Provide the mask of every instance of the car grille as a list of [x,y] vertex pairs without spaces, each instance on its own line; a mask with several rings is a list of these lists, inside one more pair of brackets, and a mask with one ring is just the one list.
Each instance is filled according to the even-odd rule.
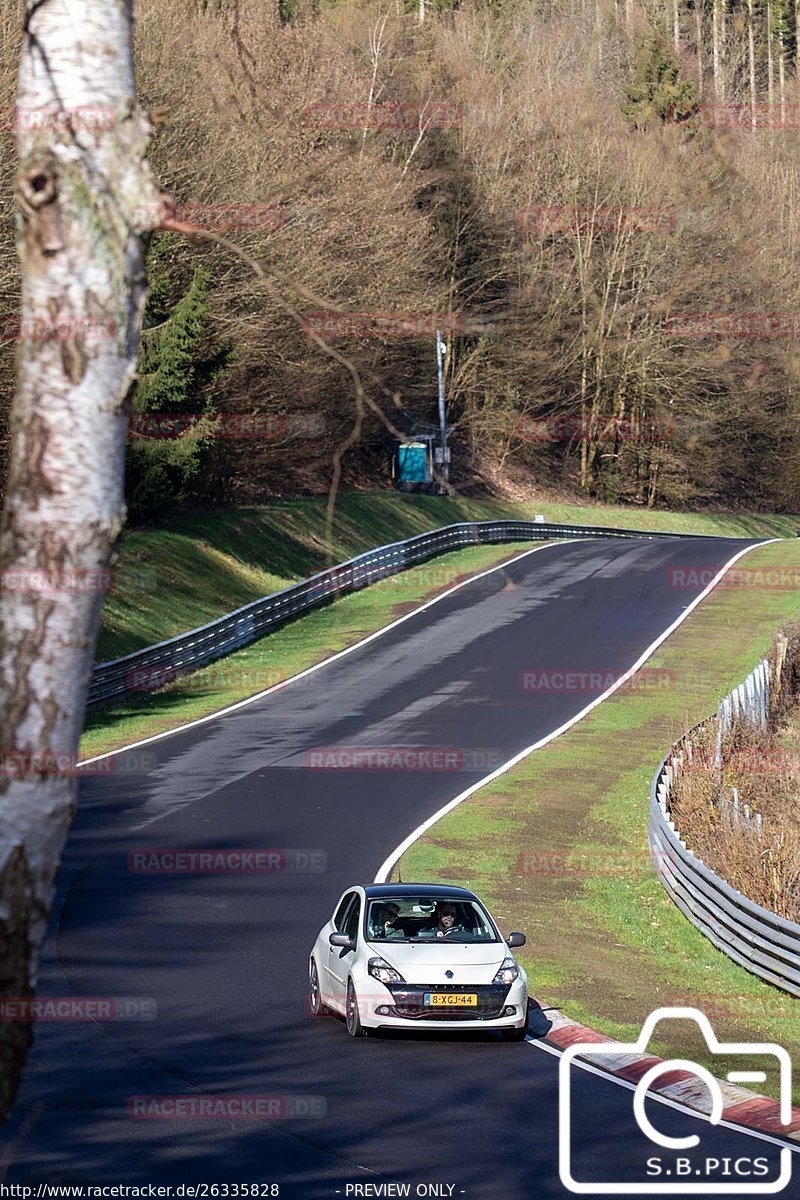
[[[491,1019],[501,1015],[509,989],[505,985],[437,984],[423,985],[389,984],[395,1002],[391,1015],[409,1019],[442,1020],[450,1021],[461,1020]],[[477,995],[477,1007],[436,1009],[424,1006],[424,994],[429,992],[472,993]]]

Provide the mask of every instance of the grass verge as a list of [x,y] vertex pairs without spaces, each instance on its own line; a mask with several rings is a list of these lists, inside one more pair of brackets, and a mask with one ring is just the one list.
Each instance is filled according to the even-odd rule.
[[[800,1051],[800,1002],[762,983],[716,950],[671,903],[650,867],[647,845],[648,794],[652,775],[671,742],[686,728],[715,709],[720,696],[740,681],[769,647],[777,625],[800,616],[800,598],[795,592],[753,587],[737,589],[718,587],[656,653],[646,666],[665,668],[677,682],[670,690],[631,686],[613,695],[576,726],[449,813],[401,858],[402,877],[461,883],[484,896],[506,929],[524,929],[529,941],[522,957],[538,999],[611,1036],[633,1041],[646,1015],[660,1005],[691,1004],[705,1011],[722,1041],[776,1041],[795,1055]],[[701,1062],[718,1075],[743,1066],[709,1055],[690,1023],[680,1022],[653,1052]],[[747,555],[748,568],[800,564],[800,544],[784,543],[759,548]],[[777,1081],[771,1071],[762,1090],[777,1096]]]

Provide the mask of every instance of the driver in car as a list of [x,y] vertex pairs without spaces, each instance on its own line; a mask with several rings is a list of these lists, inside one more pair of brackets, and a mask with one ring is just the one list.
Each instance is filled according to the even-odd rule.
[[458,918],[456,908],[453,903],[440,901],[436,905],[434,913],[435,923],[420,930],[420,936],[429,937],[443,938],[453,934],[462,934],[467,931],[462,921]]

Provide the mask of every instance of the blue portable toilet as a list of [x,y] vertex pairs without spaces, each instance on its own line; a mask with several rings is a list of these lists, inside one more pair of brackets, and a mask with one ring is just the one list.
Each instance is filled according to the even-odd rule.
[[399,445],[397,449],[397,482],[399,487],[403,488],[409,485],[430,483],[433,479],[430,457],[430,442],[406,442]]

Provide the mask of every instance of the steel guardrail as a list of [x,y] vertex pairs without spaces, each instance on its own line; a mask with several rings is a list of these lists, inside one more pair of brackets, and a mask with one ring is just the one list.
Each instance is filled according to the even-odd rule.
[[660,765],[651,784],[649,818],[649,846],[656,872],[668,895],[690,922],[720,950],[737,963],[769,983],[795,996],[800,996],[800,925],[776,914],[749,900],[703,863],[687,846],[670,815],[669,797],[673,779],[692,754],[691,739],[694,732],[729,713],[731,697],[752,695],[752,717],[758,718],[762,709],[758,688],[766,688],[763,662],[721,705],[719,713],[696,726],[675,743]]
[[688,538],[718,541],[716,536],[584,526],[516,520],[456,523],[370,550],[342,563],[319,572],[298,583],[243,606],[204,625],[116,659],[97,664],[92,671],[87,703],[94,704],[155,689],[161,676],[165,685],[183,674],[206,665],[250,643],[307,611],[442,553],[469,545],[588,537],[609,538]]

